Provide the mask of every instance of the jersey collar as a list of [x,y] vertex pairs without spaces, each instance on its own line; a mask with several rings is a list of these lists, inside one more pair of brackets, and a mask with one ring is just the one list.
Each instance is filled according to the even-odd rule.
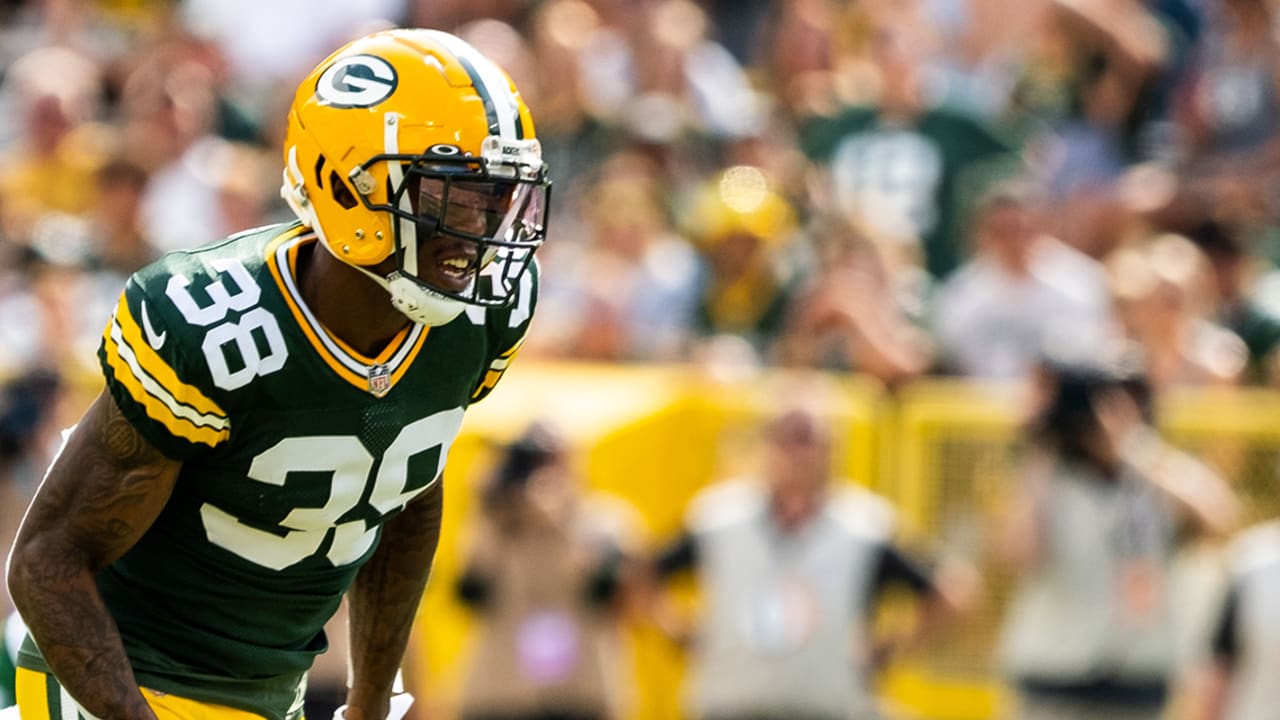
[[278,287],[298,325],[319,357],[341,378],[352,385],[379,397],[388,393],[405,373],[423,346],[430,328],[417,322],[398,333],[377,357],[363,355],[335,336],[316,319],[302,297],[297,281],[297,258],[302,247],[317,240],[316,235],[305,228],[295,228],[282,234],[267,245],[266,261]]

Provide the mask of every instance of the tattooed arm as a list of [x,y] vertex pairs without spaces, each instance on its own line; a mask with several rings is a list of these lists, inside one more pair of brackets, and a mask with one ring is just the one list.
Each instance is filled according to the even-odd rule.
[[41,652],[61,684],[88,714],[101,718],[154,719],[133,675],[117,627],[95,586],[94,575],[126,552],[146,531],[168,500],[181,464],[167,458],[141,438],[105,392],[90,407],[47,474],[22,522],[9,559],[8,584],[13,598]]
[[391,688],[407,645],[414,617],[428,577],[440,532],[443,507],[443,477],[385,525],[377,550],[359,572],[348,594],[349,603],[352,680],[348,695],[347,720],[381,720],[387,716]]

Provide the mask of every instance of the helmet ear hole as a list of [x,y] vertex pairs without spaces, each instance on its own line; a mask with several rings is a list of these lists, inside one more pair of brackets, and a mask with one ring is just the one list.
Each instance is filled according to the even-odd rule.
[[334,201],[346,209],[351,209],[357,206],[358,203],[354,195],[336,171],[331,171],[329,178],[329,183]]

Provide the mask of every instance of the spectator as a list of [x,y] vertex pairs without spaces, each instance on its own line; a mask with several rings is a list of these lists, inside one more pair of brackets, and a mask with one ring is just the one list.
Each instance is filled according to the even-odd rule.
[[1017,77],[1020,62],[1038,16],[1044,11],[1041,1],[1011,3],[1006,0],[965,0],[953,3],[915,0],[888,4],[914,10],[913,17],[902,11],[898,22],[912,22],[932,28],[936,54],[929,66],[929,90],[947,105],[966,109],[985,118],[1003,122],[1008,108],[1010,91]]
[[1280,60],[1280,40],[1275,36],[1276,22],[1274,3],[1269,0],[1216,0],[1210,4],[1208,31],[1185,89],[1186,97],[1182,119],[1188,134],[1192,157],[1219,166],[1218,171],[1230,172],[1232,163],[1265,161],[1267,151],[1280,152]]
[[594,44],[590,51],[596,61],[589,64],[586,79],[590,102],[600,116],[621,127],[641,141],[662,145],[676,142],[691,134],[714,140],[728,140],[755,131],[761,118],[759,100],[741,66],[726,48],[708,37],[709,28],[707,14],[692,0],[659,0],[636,4],[634,9],[620,9],[629,3],[601,3],[620,7],[613,13],[632,14],[633,24],[612,27],[626,39],[625,43]]
[[771,180],[757,167],[737,166],[724,171],[700,187],[687,216],[687,233],[696,242],[705,268],[700,297],[695,310],[695,326],[704,335],[733,334],[743,336],[763,357],[780,334],[794,279],[788,256],[796,231],[795,214],[789,203],[773,189]]
[[[801,0],[797,2],[775,3],[771,13],[774,17],[765,17],[760,31],[764,40],[756,52],[761,57],[752,64],[765,70],[771,92],[782,105],[797,116],[807,116],[821,111],[830,101],[836,81],[837,57],[833,28],[838,21],[836,4],[820,0]],[[714,4],[725,14],[730,6],[739,14],[740,0],[722,0]]]
[[91,269],[91,246],[86,224],[74,217],[60,214],[44,214],[32,229],[29,242],[21,246],[14,270],[15,282],[0,293],[0,372],[20,374],[36,368],[82,369],[91,361],[93,349],[100,340],[102,331],[101,317],[118,297],[120,287],[108,288]]
[[672,229],[661,195],[663,175],[647,155],[631,150],[615,153],[602,163],[584,204],[586,247],[567,244],[547,247],[547,288],[539,303],[549,310],[539,336],[531,339],[531,349],[539,353],[607,361],[667,361],[686,356],[693,334],[693,320],[700,276],[699,258],[692,246]]
[[1011,93],[1010,122],[1025,126],[1037,151],[1034,165],[1060,212],[1054,214],[1052,231],[1066,243],[1098,258],[1121,242],[1114,223],[1122,211],[1115,188],[1129,164],[1168,153],[1168,138],[1157,140],[1155,128],[1167,127],[1159,80],[1173,63],[1172,49],[1153,6],[1160,4],[1136,0],[1051,0],[1043,5],[1039,26],[1023,62],[1023,70]]
[[1100,264],[1044,232],[1028,186],[1007,182],[994,187],[979,204],[974,216],[976,254],[939,288],[933,302],[933,324],[944,368],[968,376],[992,379],[1025,379],[1039,357],[1055,347],[1068,344],[1078,349],[1099,348],[1113,330],[1106,275]]
[[139,205],[146,178],[144,170],[126,160],[108,160],[96,173],[93,206],[83,215],[46,212],[35,222],[22,249],[21,282],[0,298],[0,337],[6,338],[5,352],[0,353],[0,367],[17,368],[47,365],[52,358],[58,366],[80,370],[92,355],[103,333],[100,318],[110,313],[128,276],[158,255],[140,229]]
[[801,141],[808,156],[825,170],[824,178],[830,178],[831,205],[874,234],[920,243],[924,266],[935,279],[946,278],[966,255],[961,239],[967,193],[1009,171],[1018,164],[1014,146],[976,118],[931,104],[922,85],[922,59],[910,26],[885,26],[874,29],[872,55],[879,93],[870,104],[843,108],[834,116],[817,118],[801,129]]
[[45,47],[34,50],[15,61],[6,71],[4,89],[16,102],[22,123],[16,138],[0,150],[0,191],[5,197],[5,224],[18,236],[28,230],[45,212],[78,213],[87,210],[93,203],[94,175],[110,146],[110,136],[102,126],[92,122],[97,115],[101,81],[99,69],[91,60],[67,48]]
[[530,67],[539,69],[534,75],[529,98],[539,109],[539,135],[549,162],[558,168],[556,184],[577,196],[582,192],[581,182],[615,146],[618,133],[602,120],[592,102],[589,79],[603,70],[590,64],[600,56],[609,57],[617,50],[615,33],[604,24],[600,16],[585,0],[551,0],[539,4],[532,12],[528,37],[530,49],[535,58]]
[[1123,334],[1143,347],[1151,383],[1161,389],[1177,384],[1214,385],[1236,385],[1246,366],[1249,352],[1240,338],[1213,321],[1217,299],[1207,260],[1202,252],[1185,236],[1166,233],[1119,249],[1107,258],[1107,268]]
[[1124,165],[1147,156],[1142,155],[1141,136],[1153,114],[1166,110],[1153,101],[1160,72],[1173,62],[1172,49],[1158,22],[1158,11],[1142,0],[1051,0],[1043,5],[1040,28],[1027,55],[1023,77],[1014,91],[1013,111],[1028,111],[1045,122],[1064,147],[1060,165],[1054,166],[1055,190],[1066,192],[1115,180]]
[[1193,530],[1219,536],[1230,531],[1237,508],[1225,482],[1197,460],[1167,445],[1153,429],[1151,388],[1142,374],[1117,361],[1094,360],[1087,363],[1047,363],[1041,376],[1046,404],[1029,428],[1030,454],[999,542],[1000,556],[1018,576],[1000,642],[1000,662],[1018,692],[1019,719],[1083,720],[1103,717],[1136,720],[1160,718],[1169,694],[1175,662],[1175,622],[1170,571],[1180,522]]
[[788,308],[786,326],[773,359],[780,364],[864,372],[892,387],[921,374],[931,366],[933,347],[925,333],[913,324],[906,312],[911,298],[904,299],[881,256],[880,248],[841,220],[834,218],[816,224],[815,239],[818,249],[814,271],[794,294]]
[[414,26],[446,29],[459,28],[466,23],[482,18],[491,18],[514,24],[521,17],[530,12],[530,7],[536,4],[538,0],[412,0],[407,3],[409,20],[406,26]]
[[96,266],[121,277],[116,286],[123,285],[123,279],[156,258],[157,252],[143,231],[141,225],[141,201],[147,180],[146,170],[121,156],[105,163],[96,175],[97,202],[88,214]]
[[262,148],[226,140],[216,134],[218,98],[211,70],[202,63],[189,59],[174,66],[162,65],[163,59],[158,58],[134,71],[126,85],[123,102],[126,119],[126,138],[133,143],[144,143],[150,176],[140,206],[143,233],[163,252],[205,245],[243,227],[263,225],[262,212],[269,185]]
[[[944,585],[893,546],[894,512],[882,498],[832,477],[832,436],[826,421],[809,409],[787,409],[771,419],[765,430],[765,458],[758,477],[720,483],[693,499],[683,534],[657,556],[658,577],[665,578],[683,570],[695,569],[703,606],[695,633],[689,697],[694,718],[800,719],[875,718],[876,704],[868,675],[874,668],[873,641],[869,625],[876,599],[885,587],[901,583],[921,599],[921,628],[939,619],[959,601],[954,588]],[[686,635],[676,624],[663,621],[678,640]]]
[[615,508],[580,497],[567,440],[547,425],[535,424],[504,450],[484,492],[481,514],[458,587],[460,599],[479,614],[481,629],[464,685],[461,714],[464,720],[604,720],[621,718],[621,652],[618,622],[623,608],[629,539]]
[[1277,259],[1275,198],[1280,190],[1280,80],[1280,37],[1277,33],[1277,5],[1270,0],[1217,0],[1210,2],[1204,41],[1181,92],[1180,118],[1187,142],[1186,155],[1179,174],[1221,216],[1231,218],[1250,245],[1259,245],[1269,230],[1272,239],[1254,250],[1274,263]]
[[1257,383],[1275,384],[1280,382],[1280,318],[1251,296],[1251,288],[1256,264],[1238,229],[1227,223],[1207,218],[1190,230],[1188,236],[1204,254],[1209,264],[1218,302],[1213,319],[1240,338],[1247,350],[1248,358],[1245,379]]

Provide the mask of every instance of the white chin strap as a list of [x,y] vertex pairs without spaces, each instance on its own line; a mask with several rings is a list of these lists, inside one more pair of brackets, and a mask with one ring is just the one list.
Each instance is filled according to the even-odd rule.
[[339,260],[362,273],[386,289],[390,293],[392,305],[414,322],[429,326],[437,326],[449,323],[461,314],[465,308],[464,303],[435,292],[398,272],[393,272],[388,277],[383,277],[363,267],[352,264],[338,256],[328,242],[319,243]]
[[400,311],[414,321],[429,326],[437,326],[447,324],[460,315],[465,307],[465,303],[431,291],[409,278],[393,272],[386,280],[378,278],[391,294],[392,304]]

